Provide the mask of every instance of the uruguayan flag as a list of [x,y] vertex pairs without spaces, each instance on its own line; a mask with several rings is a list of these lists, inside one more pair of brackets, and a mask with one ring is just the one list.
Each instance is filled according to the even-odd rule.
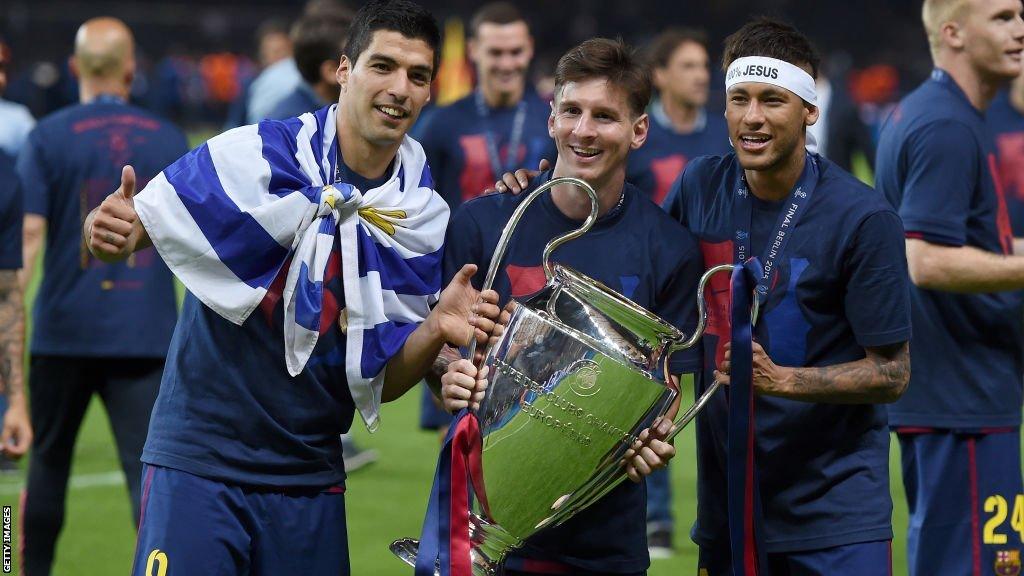
[[435,192],[422,147],[409,137],[403,139],[387,183],[368,191],[335,180],[337,162],[336,105],[284,121],[267,121],[222,133],[177,161],[152,180],[135,198],[136,209],[162,258],[189,290],[207,306],[234,324],[242,324],[260,303],[279,274],[286,274],[283,288],[285,360],[290,375],[298,375],[310,357],[319,335],[339,319],[333,297],[325,304],[324,281],[336,235],[340,242],[345,301],[342,323],[347,323],[346,372],[353,399],[369,428],[376,427],[386,362],[398,351],[438,297],[441,286],[441,253],[449,212],[446,204]]

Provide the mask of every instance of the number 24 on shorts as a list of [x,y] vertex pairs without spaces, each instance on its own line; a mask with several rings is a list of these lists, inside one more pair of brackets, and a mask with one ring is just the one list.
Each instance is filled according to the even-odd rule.
[[[985,523],[983,531],[983,543],[1000,545],[1008,543],[1008,535],[999,531],[1003,526],[1009,514],[1009,504],[1006,498],[1000,495],[994,495],[987,498],[984,503],[984,513],[991,515]],[[1024,494],[1018,494],[1014,499],[1013,511],[1010,517],[1010,528],[1017,533],[1022,543],[1024,543]]]

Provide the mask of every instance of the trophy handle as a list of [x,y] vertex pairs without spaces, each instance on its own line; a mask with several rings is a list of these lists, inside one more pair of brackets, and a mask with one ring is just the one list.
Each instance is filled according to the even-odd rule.
[[[539,195],[556,186],[563,184],[575,185],[583,189],[589,196],[591,203],[591,213],[579,228],[557,237],[548,242],[543,252],[542,262],[547,283],[553,279],[553,268],[550,262],[550,256],[553,251],[564,243],[579,237],[588,231],[596,220],[598,215],[598,199],[596,191],[586,181],[573,177],[560,177],[552,179],[535,189],[520,203],[506,224],[498,241],[491,259],[489,268],[482,287],[482,291],[491,290],[496,276],[511,240],[511,236],[528,207]],[[468,346],[470,361],[476,346],[475,334]]]
[[[701,277],[699,282],[697,299],[698,305],[698,324],[693,334],[685,341],[671,345],[664,355],[663,366],[663,374],[667,382],[670,376],[669,361],[673,353],[690,348],[698,342],[705,332],[707,320],[707,307],[704,297],[705,289],[712,276],[718,273],[727,271],[731,274],[734,268],[733,264],[721,264],[708,269]],[[695,418],[696,414],[703,408],[721,385],[716,379],[701,396],[682,414],[677,416],[674,422],[675,429],[665,440],[670,440]],[[756,323],[759,313],[759,300],[755,289],[751,312],[752,324]]]

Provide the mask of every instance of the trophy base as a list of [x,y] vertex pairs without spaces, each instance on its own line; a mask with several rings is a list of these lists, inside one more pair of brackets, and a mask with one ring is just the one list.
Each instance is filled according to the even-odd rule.
[[[394,555],[410,566],[415,567],[419,544],[418,540],[411,538],[403,538],[393,542],[389,548]],[[473,560],[472,567],[473,576],[498,576],[500,573],[500,565],[488,563],[473,550],[472,555]],[[435,562],[434,576],[440,576],[440,570]]]
[[[499,526],[491,523],[474,514],[470,514],[471,563],[473,576],[499,576],[502,572],[502,565],[506,555],[510,550],[519,547],[522,543]],[[392,553],[408,565],[415,567],[419,544],[418,540],[411,538],[403,538],[393,542],[389,547]],[[440,576],[439,565],[435,562],[434,576]]]

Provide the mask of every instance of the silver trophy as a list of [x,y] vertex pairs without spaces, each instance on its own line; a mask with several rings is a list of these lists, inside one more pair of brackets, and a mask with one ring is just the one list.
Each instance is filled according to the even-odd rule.
[[[472,564],[474,576],[495,576],[507,554],[540,529],[560,524],[602,497],[626,478],[621,460],[641,432],[669,410],[679,392],[663,380],[673,353],[696,345],[706,325],[705,286],[713,274],[734,269],[731,265],[716,266],[703,274],[698,289],[698,326],[689,337],[665,321],[597,281],[569,267],[549,262],[551,253],[562,244],[583,235],[597,219],[598,199],[591,185],[577,178],[554,178],[528,195],[507,222],[493,255],[483,288],[491,289],[512,234],[529,204],[553,186],[568,184],[583,188],[591,199],[591,214],[580,228],[551,240],[545,247],[542,260],[547,282],[543,289],[522,302],[513,300],[510,320],[501,338],[488,350],[482,364],[489,367],[489,387],[476,415],[482,437],[482,486],[473,486],[478,501],[488,502],[488,509],[469,514]],[[719,388],[717,380],[686,410],[677,415],[672,437],[691,421]],[[390,550],[409,565],[415,566],[418,541],[407,537],[391,543]]]

